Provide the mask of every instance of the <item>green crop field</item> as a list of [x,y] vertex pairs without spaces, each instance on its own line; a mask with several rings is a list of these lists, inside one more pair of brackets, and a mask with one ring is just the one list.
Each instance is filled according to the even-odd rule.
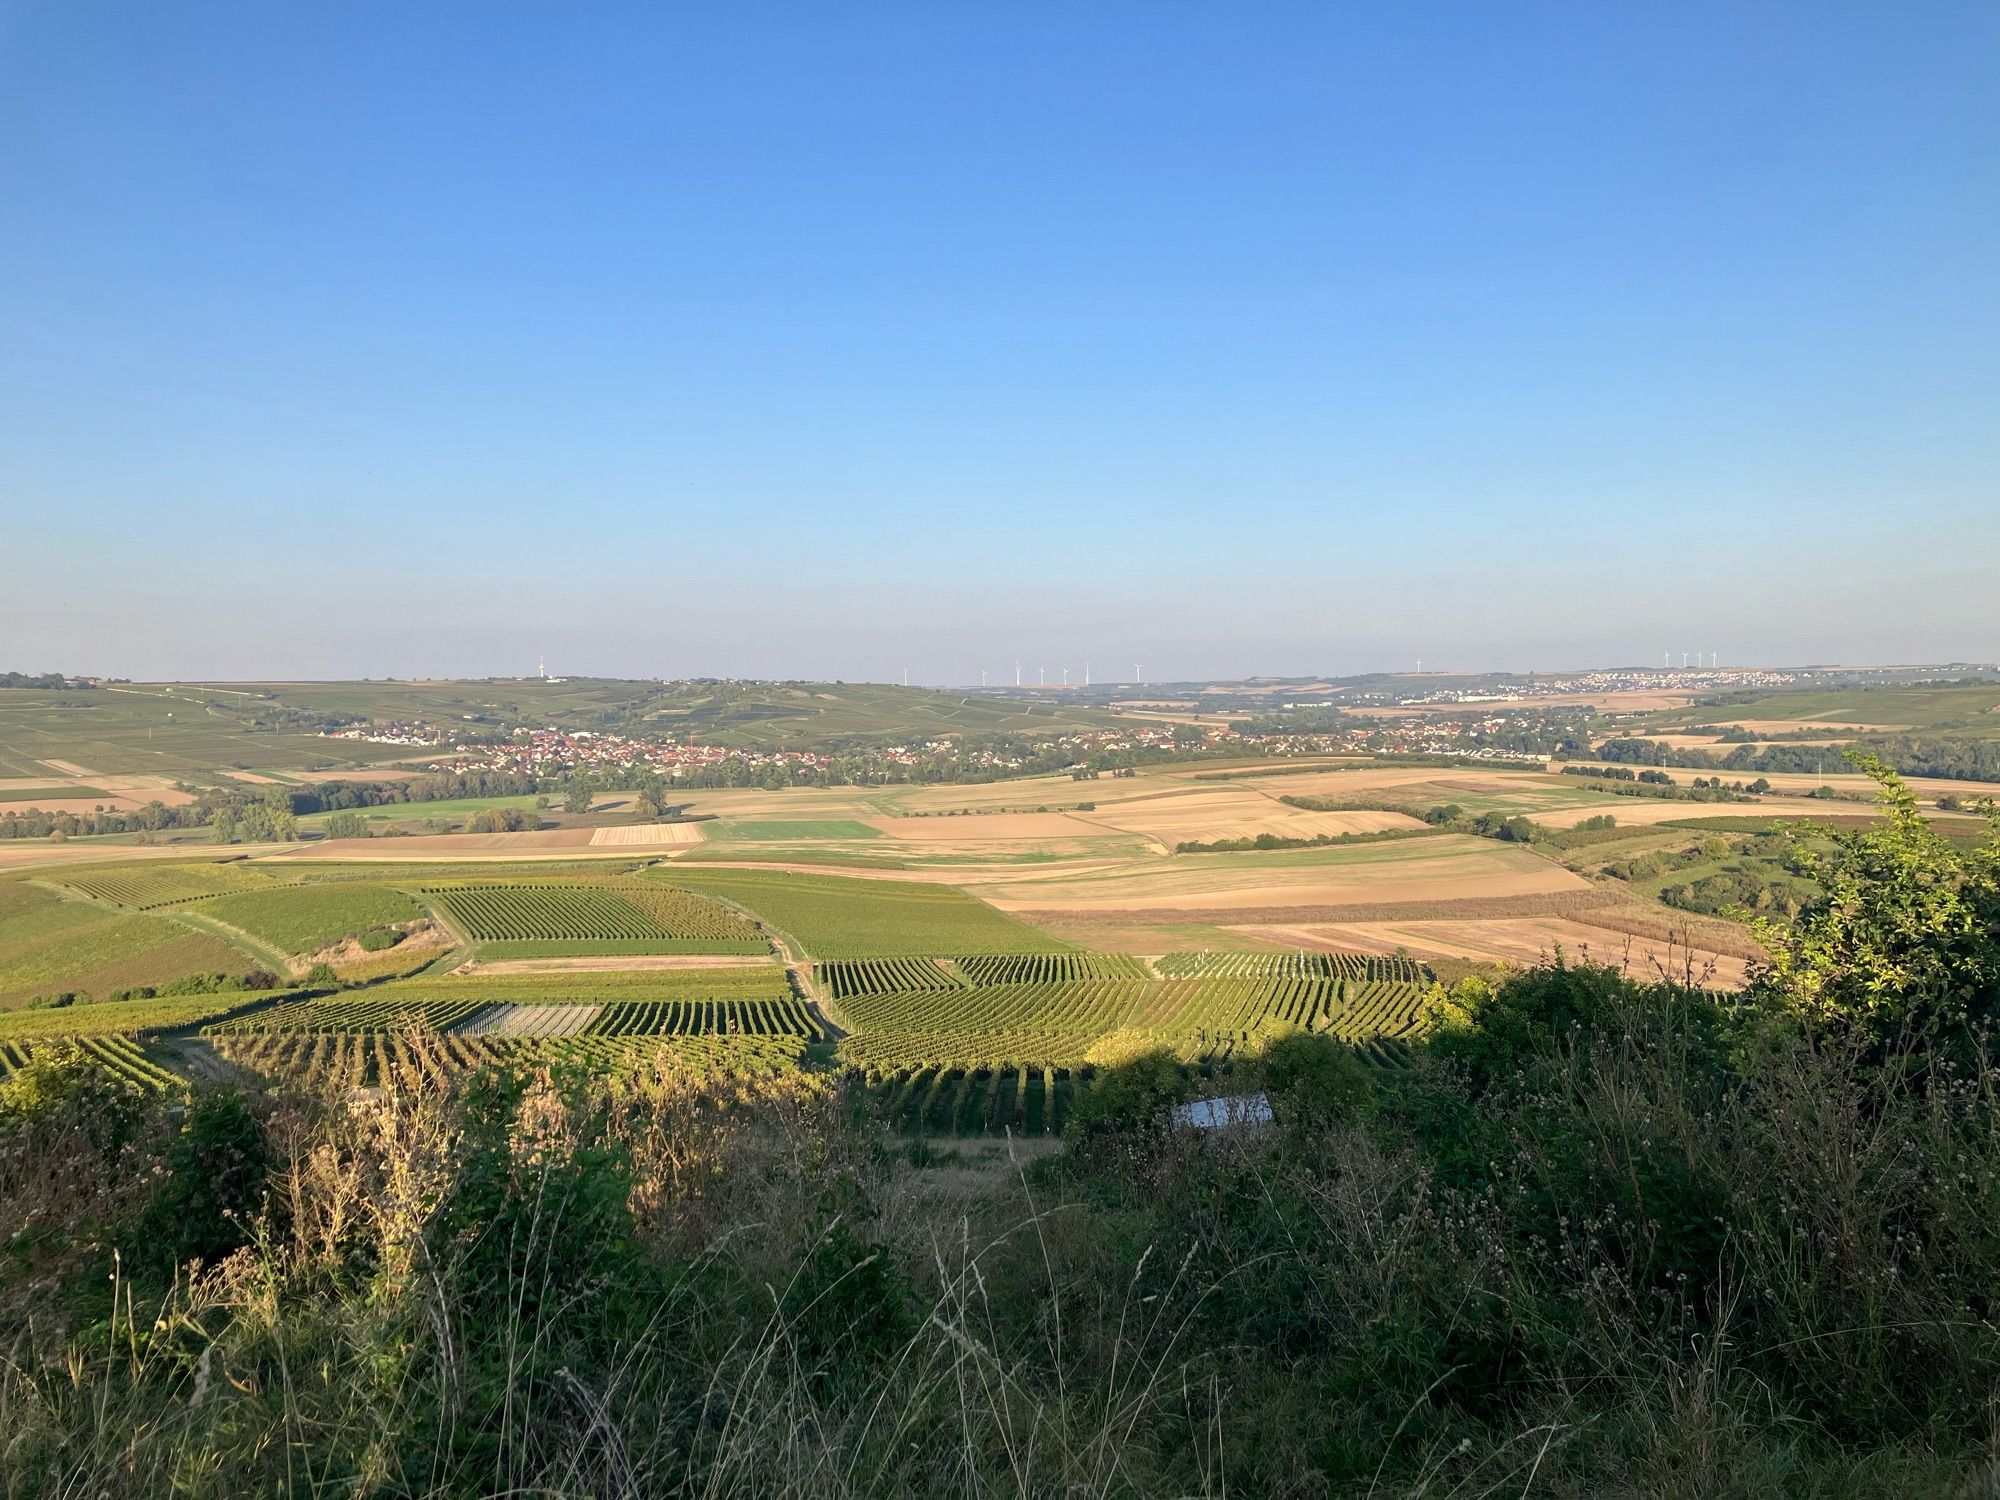
[[1067,951],[1070,946],[1010,918],[956,889],[930,884],[763,871],[723,870],[677,867],[671,873],[675,883],[737,903],[797,940],[814,957],[827,958]]
[[871,840],[883,837],[879,830],[857,820],[828,819],[822,820],[766,821],[724,820],[705,826],[707,837],[714,841],[804,843],[834,840]]
[[4,965],[9,954],[62,932],[104,921],[107,914],[100,908],[86,901],[69,899],[51,890],[20,880],[0,882],[0,967]]
[[0,803],[23,803],[30,808],[52,801],[67,801],[81,799],[107,799],[112,795],[97,787],[74,784],[66,784],[62,786],[25,789],[0,787]]
[[16,1004],[26,998],[76,990],[101,998],[111,992],[143,986],[160,986],[193,974],[215,973],[241,975],[256,967],[254,960],[222,940],[159,916],[99,913],[99,921],[68,927],[44,937],[0,948],[0,1006]]
[[[530,794],[508,796],[474,797],[390,803],[350,810],[376,829],[394,825],[420,826],[430,821],[445,824],[459,823],[484,810],[531,811],[537,807],[538,797]],[[322,827],[328,814],[320,813],[301,819],[301,825],[309,829]]]
[[352,886],[287,886],[220,896],[200,902],[193,909],[247,933],[289,954],[303,955],[366,929],[408,922],[427,915],[426,908],[408,894],[388,886],[360,885]]

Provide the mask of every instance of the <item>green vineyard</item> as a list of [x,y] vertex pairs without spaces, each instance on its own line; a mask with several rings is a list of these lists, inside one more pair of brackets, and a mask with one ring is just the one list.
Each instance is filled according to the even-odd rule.
[[867,1093],[871,1104],[893,1130],[908,1134],[952,1136],[1008,1133],[1029,1136],[1060,1133],[1076,1100],[1089,1090],[1091,1079],[1088,1071],[1059,1068],[1011,1067],[968,1069],[928,1067],[907,1070],[870,1082]]
[[501,883],[428,886],[421,892],[451,923],[494,958],[516,948],[525,954],[567,950],[583,953],[671,953],[758,954],[769,947],[750,924],[719,903],[676,888],[641,882],[626,882],[618,885]]
[[559,1037],[783,1036],[821,1042],[830,1032],[811,1003],[791,998],[772,1000],[626,1000],[607,1003],[551,1001],[494,1002],[470,992],[447,999],[341,995],[317,996],[280,1005],[203,1028],[210,1037],[287,1034],[356,1034],[405,1033],[544,1040]]
[[129,1035],[88,1035],[65,1040],[33,1043],[0,1040],[0,1082],[26,1064],[36,1052],[53,1047],[74,1047],[78,1053],[130,1085],[147,1091],[161,1091],[187,1087],[185,1079],[150,1059],[140,1042]]
[[283,1081],[330,1089],[407,1087],[430,1077],[496,1065],[517,1068],[565,1064],[608,1073],[636,1072],[656,1065],[749,1078],[800,1066],[804,1040],[790,1035],[726,1036],[591,1035],[557,1039],[507,1037],[417,1036],[406,1033],[276,1033],[216,1037],[216,1052],[231,1065],[273,1082]]
[[269,889],[273,883],[269,877],[235,865],[213,863],[131,865],[65,874],[59,883],[87,897],[135,910],[145,911],[241,891]]
[[243,993],[234,992],[213,995],[106,1002],[0,1014],[0,1042],[64,1041],[119,1034],[140,1036],[185,1029],[234,1016],[246,1016],[283,1002],[290,992]]
[[1261,952],[1211,952],[1167,954],[1155,961],[1156,970],[1164,977],[1319,978],[1426,984],[1433,978],[1423,965],[1409,957],[1302,951],[1269,951]]
[[[1163,1048],[1203,1067],[1256,1051],[1273,1036],[1296,1031],[1317,1032],[1354,1045],[1370,1063],[1394,1067],[1406,1061],[1408,1040],[1420,1032],[1431,974],[1412,960],[1345,954],[1172,955],[1156,967],[1179,977],[1149,979],[1140,960],[1081,954],[922,961],[865,961],[821,967],[852,1030],[838,1049],[888,1123],[895,1129],[929,1134],[1038,1133],[1059,1130],[1075,1098],[1088,1088],[1097,1067],[1144,1049]],[[976,982],[975,976],[1027,976],[999,982]]]

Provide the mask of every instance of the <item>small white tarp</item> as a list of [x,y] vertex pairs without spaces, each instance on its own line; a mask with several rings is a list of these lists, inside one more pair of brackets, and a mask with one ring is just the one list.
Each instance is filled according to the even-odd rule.
[[1249,1095],[1225,1096],[1199,1100],[1174,1107],[1172,1125],[1177,1129],[1221,1130],[1248,1125],[1259,1125],[1271,1122],[1274,1116],[1268,1098],[1263,1092]]

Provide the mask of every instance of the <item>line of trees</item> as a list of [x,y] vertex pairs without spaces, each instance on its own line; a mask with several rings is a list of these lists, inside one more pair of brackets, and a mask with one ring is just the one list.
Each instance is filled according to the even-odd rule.
[[1875,758],[1902,775],[2000,782],[2000,741],[1944,736],[1884,736],[1862,738],[1847,747],[1805,744],[1740,744],[1722,756],[1706,749],[1673,747],[1650,738],[1630,737],[1609,740],[1596,751],[1599,760],[1616,763],[1769,774],[1816,774],[1845,770],[1848,750]]

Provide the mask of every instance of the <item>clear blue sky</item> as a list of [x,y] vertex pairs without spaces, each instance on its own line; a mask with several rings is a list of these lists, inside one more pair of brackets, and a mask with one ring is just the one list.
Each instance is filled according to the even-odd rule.
[[2000,4],[1491,4],[184,4],[0,1],[0,668],[217,676],[473,674],[551,670],[970,681],[1017,661],[1150,677],[1658,661],[1661,650],[1720,650],[1726,663],[2000,657]]

